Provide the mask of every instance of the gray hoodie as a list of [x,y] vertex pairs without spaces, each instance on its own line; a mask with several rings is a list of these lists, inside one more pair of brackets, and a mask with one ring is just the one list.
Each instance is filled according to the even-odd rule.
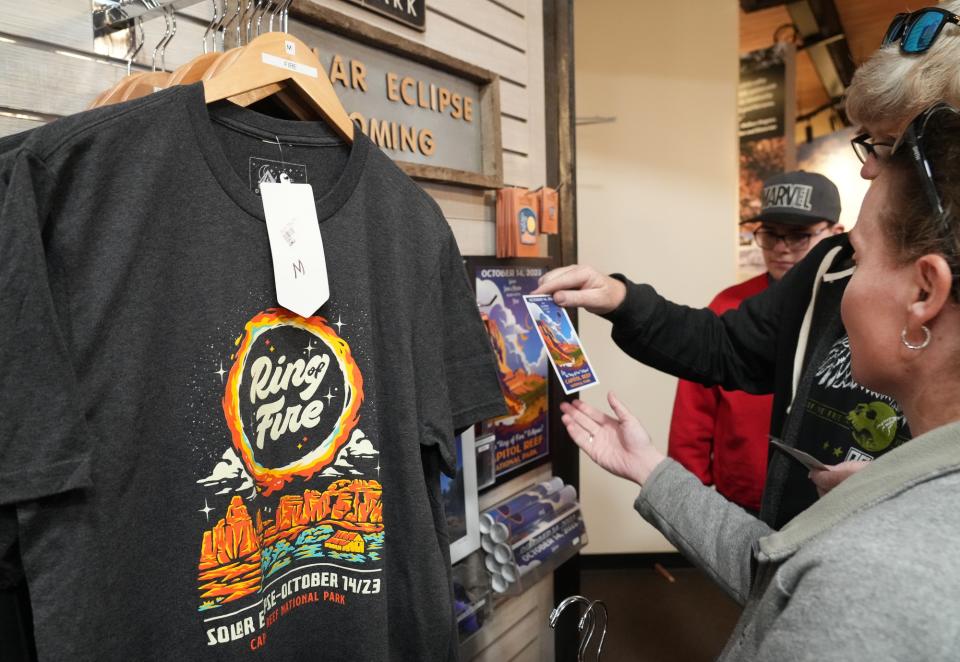
[[827,661],[960,661],[960,431],[960,421],[935,429],[888,453],[849,478],[777,532],[717,494],[669,458],[654,470],[635,503],[636,510],[746,608],[719,660]]

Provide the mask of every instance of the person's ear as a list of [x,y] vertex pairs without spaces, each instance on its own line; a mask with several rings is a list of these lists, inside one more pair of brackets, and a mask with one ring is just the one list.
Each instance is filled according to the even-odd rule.
[[911,280],[910,299],[908,305],[908,327],[917,328],[935,318],[949,301],[953,282],[953,276],[950,268],[943,256],[936,254],[927,254],[917,259],[909,270]]
[[838,222],[832,225],[829,229],[829,234],[834,235],[843,233],[845,230],[843,224]]

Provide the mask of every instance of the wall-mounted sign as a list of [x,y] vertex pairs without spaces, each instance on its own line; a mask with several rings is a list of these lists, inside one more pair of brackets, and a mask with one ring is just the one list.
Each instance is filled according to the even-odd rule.
[[308,24],[291,25],[291,31],[315,50],[333,87],[348,113],[370,139],[397,162],[409,175],[422,179],[493,188],[502,186],[502,167],[498,76],[492,73],[377,28],[311,3],[298,3],[296,16]]
[[[760,213],[760,196],[763,180],[772,175],[792,169],[795,161],[794,129],[796,112],[795,87],[795,53],[792,46],[778,46],[741,55],[738,94],[739,137],[740,147],[740,171],[739,194],[741,223],[753,218]],[[766,270],[760,249],[753,242],[752,225],[740,225],[739,275],[743,278],[752,277]]]
[[362,6],[369,10],[383,15],[410,27],[425,32],[425,0],[346,0],[351,3]]

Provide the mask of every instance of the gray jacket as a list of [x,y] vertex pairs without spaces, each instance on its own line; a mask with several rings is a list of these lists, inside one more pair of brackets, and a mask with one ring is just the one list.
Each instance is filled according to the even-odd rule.
[[960,422],[956,422],[923,435],[885,455],[839,485],[777,532],[720,496],[672,460],[665,460],[651,475],[635,503],[636,510],[746,608],[719,660],[821,661],[826,660],[905,661],[960,660]]

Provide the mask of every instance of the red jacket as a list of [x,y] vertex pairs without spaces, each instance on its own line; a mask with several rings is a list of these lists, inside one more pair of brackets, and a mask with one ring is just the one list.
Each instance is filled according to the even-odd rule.
[[[668,454],[697,476],[706,485],[716,485],[717,491],[731,501],[753,511],[758,511],[766,475],[768,440],[773,400],[773,395],[756,396],[740,391],[728,391],[719,387],[706,387],[681,379],[678,385],[670,429]],[[742,301],[765,290],[770,279],[766,273],[719,292],[708,307],[719,315],[729,309],[738,307]]]

